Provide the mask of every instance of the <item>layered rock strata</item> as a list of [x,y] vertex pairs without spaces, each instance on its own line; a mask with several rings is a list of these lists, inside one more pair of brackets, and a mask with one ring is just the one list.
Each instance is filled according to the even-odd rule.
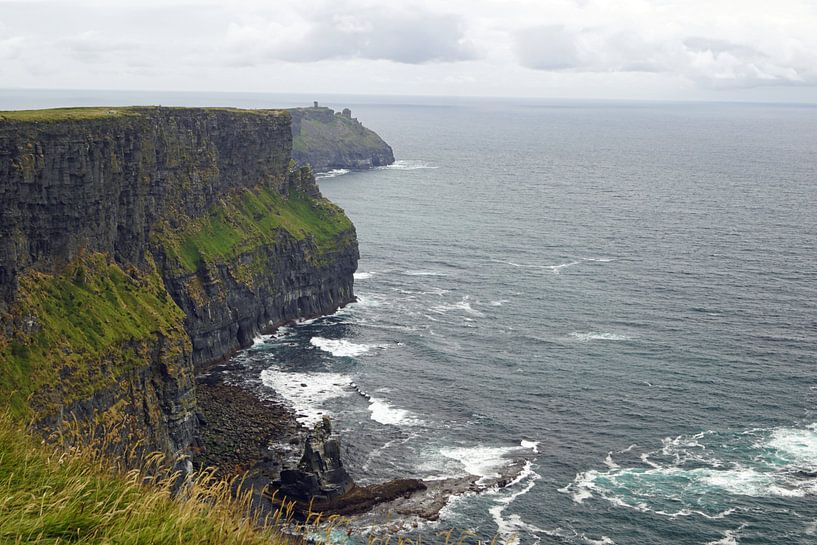
[[125,447],[136,444],[177,457],[190,452],[197,434],[195,371],[248,345],[259,331],[285,321],[332,312],[353,299],[353,276],[358,257],[355,229],[341,210],[321,197],[309,167],[297,167],[291,159],[291,117],[286,111],[141,107],[137,108],[102,108],[0,113],[0,390],[14,415],[39,421],[46,430],[74,421]]

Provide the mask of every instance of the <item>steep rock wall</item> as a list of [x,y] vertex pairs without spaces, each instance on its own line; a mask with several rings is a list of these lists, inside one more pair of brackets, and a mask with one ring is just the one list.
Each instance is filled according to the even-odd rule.
[[117,425],[122,438],[174,454],[188,450],[195,430],[194,364],[206,365],[251,342],[255,333],[273,323],[329,312],[353,300],[353,275],[358,257],[354,228],[342,211],[321,197],[310,169],[292,167],[290,114],[272,110],[153,108],[93,109],[0,113],[0,394],[10,397],[15,413],[28,418],[38,417],[46,428],[75,417],[103,428]]

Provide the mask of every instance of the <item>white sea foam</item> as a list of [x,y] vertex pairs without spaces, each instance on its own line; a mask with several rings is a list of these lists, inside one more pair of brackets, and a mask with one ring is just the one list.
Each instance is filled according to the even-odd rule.
[[264,345],[269,341],[277,337],[273,334],[266,335],[258,335],[253,338],[253,343],[252,347],[255,348]]
[[593,469],[589,471],[580,473],[575,477],[574,482],[569,484],[562,488],[558,489],[559,492],[571,494],[573,501],[581,504],[585,500],[593,497],[593,492],[596,487],[595,480],[599,473]]
[[401,425],[408,426],[414,426],[422,423],[422,421],[413,416],[409,410],[395,408],[388,402],[379,398],[369,397],[369,410],[371,413],[371,419],[382,424],[397,426]]
[[460,463],[468,474],[480,477],[479,482],[491,478],[496,478],[500,476],[499,471],[503,468],[508,466],[513,461],[506,456],[514,450],[514,448],[502,447],[491,447],[479,446],[477,447],[465,447],[447,448],[441,449],[440,453],[447,458],[455,460]]
[[355,280],[362,280],[369,279],[371,278],[373,273],[367,272],[355,272],[353,275]]
[[304,319],[298,319],[296,323],[298,324],[296,325],[310,325],[321,319],[321,317],[316,317],[318,318]]
[[311,337],[310,344],[337,357],[355,357],[364,354],[373,348],[377,347],[377,345],[356,344],[344,339],[337,340],[333,339],[328,339],[321,337]]
[[813,424],[804,429],[780,428],[774,430],[765,445],[767,448],[774,449],[778,455],[799,469],[812,470],[817,469],[817,425]]
[[319,180],[320,179],[324,179],[333,178],[347,174],[351,171],[347,169],[333,169],[328,171],[315,174],[315,178]]
[[538,454],[539,452],[538,448],[539,442],[537,441],[522,440],[520,444],[522,448],[531,450],[534,454]]
[[569,335],[581,342],[589,342],[595,340],[618,341],[627,341],[632,340],[632,337],[626,335],[607,332],[573,332]]
[[583,540],[590,545],[615,545],[615,543],[612,539],[607,536],[602,536],[597,539],[591,538],[583,534],[582,537]]
[[746,525],[742,525],[736,530],[729,530],[725,531],[722,538],[717,540],[708,542],[706,545],[739,545],[739,533]]
[[604,461],[605,465],[610,468],[616,468],[620,467],[612,458],[612,451],[609,451]]
[[461,311],[473,316],[480,317],[484,316],[483,313],[473,308],[470,303],[470,296],[465,296],[459,302],[453,303],[448,303],[432,306],[429,310],[439,314],[443,314],[452,311]]
[[507,490],[524,483],[521,488],[495,500],[496,504],[488,510],[498,528],[498,534],[505,545],[513,545],[520,542],[520,530],[533,534],[543,532],[544,530],[522,520],[518,514],[512,514],[506,517],[502,515],[513,501],[529,492],[535,485],[541,476],[532,469],[532,462],[528,461],[518,477],[506,486]]
[[573,262],[568,262],[557,265],[550,265],[543,267],[549,269],[555,274],[561,274],[562,269],[576,265],[580,263],[580,261],[571,261]]
[[501,306],[506,303],[510,301],[505,299],[501,299],[499,300],[494,300],[490,302],[491,307],[492,306],[497,306],[495,307]]
[[349,386],[351,381],[348,376],[336,373],[308,373],[288,372],[275,368],[270,368],[261,372],[261,380],[264,385],[274,390],[281,397],[296,411],[298,421],[308,426],[318,423],[326,412],[321,405],[331,399],[352,395],[353,389]]
[[431,169],[439,168],[424,161],[414,160],[396,160],[393,164],[384,166],[376,167],[377,170],[408,170]]

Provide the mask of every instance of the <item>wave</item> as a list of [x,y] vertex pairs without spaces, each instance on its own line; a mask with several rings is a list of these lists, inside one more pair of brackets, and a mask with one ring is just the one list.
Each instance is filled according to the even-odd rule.
[[577,265],[578,265],[584,262],[592,262],[607,263],[612,261],[612,259],[606,258],[581,258],[575,260],[554,265],[526,264],[517,263],[512,261],[495,259],[491,259],[492,262],[504,264],[518,268],[547,269],[551,270],[555,274],[560,274],[563,269]]
[[483,480],[500,477],[500,470],[510,465],[513,461],[507,456],[515,449],[511,447],[497,447],[477,446],[471,447],[442,448],[439,452],[445,457],[457,461],[463,468],[467,474],[479,477]]
[[277,338],[275,334],[267,334],[263,335],[259,334],[253,338],[252,348],[257,348],[266,344],[271,340]]
[[353,391],[350,387],[351,380],[348,376],[336,373],[304,373],[284,371],[278,368],[273,367],[262,371],[260,377],[264,386],[272,389],[295,410],[297,420],[304,425],[313,426],[318,423],[327,412],[322,408],[322,404],[331,399],[352,395]]
[[398,160],[393,163],[394,164],[376,167],[375,170],[409,170],[432,169],[439,168],[424,161],[416,160]]
[[390,403],[382,399],[369,396],[369,410],[371,413],[371,419],[379,423],[386,425],[401,426],[399,425],[410,426],[415,426],[423,423],[421,419],[415,418],[409,410],[394,408]]
[[430,307],[429,310],[439,314],[443,314],[452,311],[461,311],[476,317],[484,317],[483,313],[471,307],[469,296],[465,296],[459,302],[453,303],[446,303]]
[[[467,474],[480,477],[480,481],[501,477],[500,471],[514,463],[513,453],[523,449],[538,454],[538,442],[528,441],[521,441],[520,446],[502,447],[481,446],[467,447],[453,447],[440,449],[440,453],[446,458],[457,461]],[[515,485],[519,478],[514,481],[507,486]]]
[[359,356],[368,352],[373,348],[381,347],[381,345],[376,345],[356,344],[344,339],[334,340],[336,339],[328,339],[321,337],[312,337],[309,343],[323,351],[331,353],[334,357],[354,357]]
[[734,530],[729,530],[725,531],[721,539],[714,541],[709,542],[705,545],[738,545],[739,541],[739,532],[745,528],[745,524]]
[[356,301],[353,306],[364,307],[377,307],[381,306],[382,302],[380,298],[374,295],[362,295],[358,294],[356,297]]
[[373,273],[367,272],[355,272],[353,275],[355,280],[362,280],[369,279],[371,278]]
[[532,453],[537,454],[539,453],[538,446],[540,442],[536,441],[522,440],[520,444],[522,448],[531,450]]
[[351,171],[348,169],[334,169],[324,172],[316,173],[315,176],[316,180],[332,178],[344,175],[349,173]]
[[582,261],[571,261],[573,262],[568,262],[557,265],[548,265],[543,267],[551,270],[555,274],[560,274],[561,270],[565,268],[577,265]]
[[632,337],[626,335],[606,332],[573,332],[569,335],[581,342],[589,342],[595,340],[620,341],[628,341],[632,340]]
[[504,512],[515,500],[531,491],[541,476],[532,469],[532,461],[527,461],[520,475],[512,482],[508,484],[506,488],[511,488],[521,483],[525,483],[520,489],[496,500],[493,507],[488,509],[498,529],[498,534],[505,545],[515,545],[520,543],[520,532],[539,533],[545,530],[524,521],[518,514],[503,516]]
[[754,429],[736,433],[703,432],[698,434],[664,439],[660,449],[640,454],[641,465],[622,466],[613,459],[613,452],[609,453],[603,462],[607,469],[592,469],[577,474],[573,482],[558,491],[571,494],[576,504],[597,497],[617,506],[669,517],[696,515],[711,519],[724,518],[739,510],[739,497],[803,497],[817,495],[817,424],[799,428],[784,427],[769,429]]

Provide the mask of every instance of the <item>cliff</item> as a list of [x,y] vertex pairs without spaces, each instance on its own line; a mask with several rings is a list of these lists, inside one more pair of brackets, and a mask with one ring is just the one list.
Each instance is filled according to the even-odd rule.
[[300,164],[309,164],[317,171],[326,171],[332,169],[365,169],[392,164],[394,160],[392,148],[373,131],[366,128],[356,119],[351,116],[351,111],[347,109],[337,113],[329,108],[316,106],[311,108],[299,108],[289,110],[292,117],[293,149],[293,158]]
[[291,116],[286,111],[136,107],[0,112],[0,393],[16,416],[38,421],[45,430],[76,418],[109,435],[124,447],[140,442],[144,449],[159,449],[175,456],[189,451],[197,432],[195,370],[248,345],[260,330],[288,320],[331,312],[353,300],[353,274],[359,258],[354,227],[342,211],[321,196],[310,169],[292,163]]

